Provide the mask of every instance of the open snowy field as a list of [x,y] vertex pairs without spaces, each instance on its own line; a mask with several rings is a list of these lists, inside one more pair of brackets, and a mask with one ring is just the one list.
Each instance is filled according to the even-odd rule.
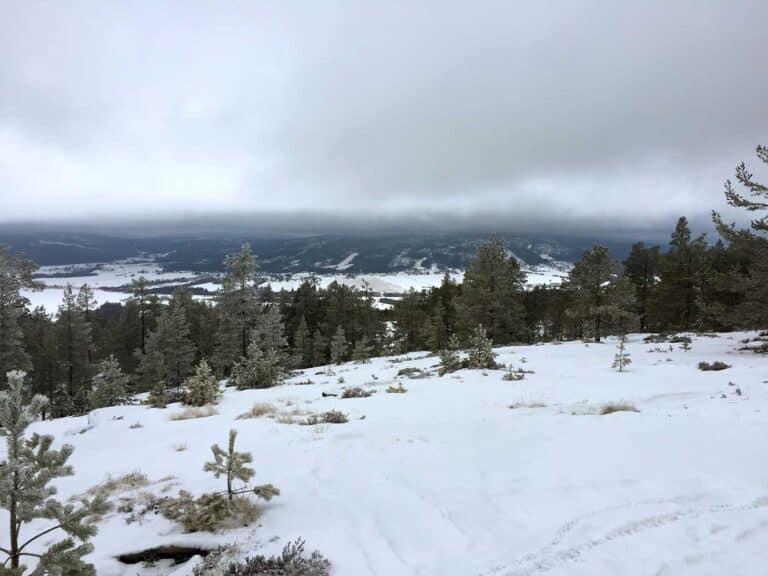
[[[183,408],[176,404],[161,410],[132,405],[99,410],[89,416],[36,423],[32,431],[56,434],[56,443],[73,443],[75,476],[56,482],[64,498],[118,475],[139,471],[147,475],[150,485],[121,495],[187,489],[194,494],[221,489],[221,482],[202,470],[213,442],[225,445],[229,428],[239,430],[237,449],[253,452],[256,484],[273,482],[282,494],[266,505],[257,526],[216,534],[184,534],[170,521],[151,513],[128,525],[124,514],[113,512],[101,522],[90,557],[100,576],[151,574],[189,575],[195,560],[176,566],[121,565],[114,556],[162,544],[196,544],[206,547],[235,541],[244,552],[278,552],[286,542],[300,536],[332,561],[334,576],[400,575],[473,576],[554,574],[567,575],[764,575],[768,542],[768,358],[738,350],[746,333],[694,338],[690,352],[667,344],[648,344],[634,334],[628,346],[633,363],[625,374],[611,370],[615,339],[601,344],[568,343],[498,349],[500,362],[534,371],[520,381],[502,381],[503,371],[461,371],[440,377],[435,374],[436,357],[419,354],[333,367],[333,375],[310,369],[277,388],[239,392],[228,388],[214,416],[180,422],[168,419]],[[348,413],[349,423],[308,426],[278,421],[295,411],[323,412],[334,409]],[[271,404],[278,414],[239,421],[236,417],[258,402]],[[369,398],[322,397],[322,393],[340,393],[346,385],[376,390]],[[627,401],[640,411],[599,415],[602,405]],[[733,366],[725,371],[702,372],[696,364],[719,360]],[[397,373],[408,366],[431,373],[415,380]],[[385,388],[400,381],[408,391],[403,394],[386,393]]]
[[[206,281],[210,276],[187,271],[173,272],[163,272],[160,266],[154,262],[137,261],[102,264],[40,267],[38,273],[57,276],[37,279],[43,286],[42,291],[22,290],[22,295],[28,299],[30,309],[41,305],[50,313],[55,313],[62,300],[65,286],[69,283],[76,289],[86,283],[92,288],[97,306],[109,302],[124,302],[129,296],[128,291],[116,291],[142,276],[152,283],[152,288],[178,286],[193,283],[195,288],[208,291],[212,295],[220,289],[220,282],[212,280]],[[443,279],[443,272],[431,270],[407,272],[394,272],[390,274],[322,274],[298,273],[268,278],[261,286],[269,285],[274,291],[297,289],[307,278],[315,278],[321,288],[325,288],[334,281],[344,285],[379,294],[402,294],[413,288],[418,291],[439,286]],[[528,286],[560,284],[567,275],[567,269],[562,262],[551,265],[541,265],[525,268]],[[463,271],[452,271],[450,275],[455,282],[463,281]],[[94,270],[91,275],[83,275],[82,269]],[[196,296],[205,298],[210,296]]]

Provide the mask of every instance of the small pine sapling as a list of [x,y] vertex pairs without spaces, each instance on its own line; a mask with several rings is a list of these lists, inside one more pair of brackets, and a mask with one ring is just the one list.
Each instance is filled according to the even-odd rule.
[[612,366],[615,369],[619,372],[623,372],[627,366],[631,365],[631,358],[629,353],[626,349],[626,337],[622,335],[617,345],[617,349]]
[[507,369],[502,379],[505,381],[519,381],[524,379],[525,373],[522,369],[516,368],[515,369],[511,364]]
[[458,352],[459,346],[459,341],[455,335],[451,335],[449,339],[447,348],[441,350],[438,354],[440,361],[440,367],[439,372],[441,375],[458,370],[461,366],[461,360]]
[[226,451],[216,444],[211,447],[214,459],[213,461],[204,463],[204,471],[213,473],[216,478],[226,476],[227,490],[221,494],[226,494],[229,501],[233,500],[235,495],[251,492],[266,501],[279,494],[279,490],[271,484],[263,485],[252,488],[244,487],[237,489],[233,488],[234,481],[238,480],[246,484],[255,475],[255,471],[247,465],[252,462],[252,455],[247,452],[239,452],[235,451],[236,430],[231,429],[229,433],[228,449]]
[[483,369],[492,369],[497,367],[495,359],[497,355],[492,351],[492,341],[487,337],[485,328],[480,324],[474,329],[469,341],[468,358],[468,365],[470,368]]

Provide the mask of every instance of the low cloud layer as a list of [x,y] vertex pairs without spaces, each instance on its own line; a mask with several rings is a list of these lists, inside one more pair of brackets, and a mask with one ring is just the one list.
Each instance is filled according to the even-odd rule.
[[680,213],[704,224],[711,208],[723,208],[722,183],[739,160],[752,160],[754,147],[768,136],[765,23],[768,19],[768,2],[652,1],[641,3],[544,1],[530,7],[508,2],[467,3],[273,2],[65,3],[5,2],[0,13],[0,222],[129,221],[142,223],[197,222],[295,228],[510,228],[553,227],[565,230],[644,230],[669,228]]

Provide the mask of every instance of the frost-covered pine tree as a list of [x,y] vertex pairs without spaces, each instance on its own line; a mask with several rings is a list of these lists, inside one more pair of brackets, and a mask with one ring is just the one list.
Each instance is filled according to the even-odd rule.
[[237,431],[232,428],[229,432],[228,447],[226,451],[217,444],[212,445],[211,449],[214,460],[204,464],[204,471],[213,473],[216,478],[223,476],[226,477],[227,488],[226,493],[229,500],[232,500],[236,492],[233,485],[235,480],[239,480],[246,484],[255,475],[255,471],[247,465],[252,462],[252,454],[245,452],[237,452],[235,449],[235,442],[237,435]]
[[481,323],[473,331],[469,339],[468,356],[468,364],[470,368],[483,369],[489,369],[497,367],[495,360],[496,354],[492,349],[492,341],[487,337],[485,329]]
[[461,368],[461,360],[458,351],[460,347],[459,341],[455,334],[448,339],[447,347],[443,349],[439,352],[440,366],[440,373],[443,374],[455,371]]
[[238,361],[233,367],[232,374],[233,379],[238,388],[264,388],[274,386],[280,383],[285,374],[287,339],[284,333],[284,326],[281,314],[277,305],[272,304],[268,306],[262,315],[258,318],[256,326],[252,332],[245,356]]
[[122,370],[118,361],[111,354],[109,358],[100,362],[97,369],[97,373],[92,380],[92,389],[90,399],[90,408],[94,409],[124,404],[127,399],[127,390],[130,379]]
[[198,364],[193,375],[187,378],[185,383],[184,400],[184,404],[195,406],[202,406],[216,403],[220,392],[218,381],[206,360],[202,359]]
[[352,360],[356,363],[364,363],[368,362],[370,357],[371,351],[370,347],[368,343],[368,338],[363,334],[356,342],[352,354]]
[[330,358],[332,364],[339,364],[343,362],[346,356],[348,347],[343,327],[338,325],[330,344]]
[[626,338],[623,334],[619,339],[617,346],[617,351],[615,355],[612,367],[619,372],[623,372],[625,368],[631,364],[631,358],[629,353],[626,349]]
[[284,375],[282,364],[282,357],[273,349],[269,349],[264,353],[260,348],[257,342],[251,342],[248,347],[246,356],[242,358],[232,368],[232,378],[235,384],[239,389],[262,388],[272,387],[280,383]]
[[[82,500],[79,505],[60,503],[55,497],[56,489],[49,485],[53,479],[74,474],[72,468],[66,463],[74,448],[65,444],[59,451],[51,449],[54,437],[40,434],[25,435],[27,427],[35,420],[47,401],[43,396],[35,396],[27,406],[23,402],[25,373],[11,370],[7,375],[8,389],[0,393],[0,431],[6,438],[5,460],[0,463],[0,506],[8,512],[8,546],[0,549],[0,575],[7,576],[37,575],[95,576],[94,567],[82,561],[82,557],[93,549],[88,540],[96,533],[96,529],[87,519],[91,514],[105,511],[105,504],[102,499]],[[32,570],[28,570],[23,561],[29,559],[38,565]],[[65,533],[64,538],[51,543],[55,533]]]
[[[32,279],[32,274],[36,267],[33,263],[15,256],[4,246],[0,246],[0,380],[4,380],[3,375],[12,370],[22,370],[31,368],[30,360],[24,348],[23,335],[20,320],[24,312],[24,300],[19,293],[22,288],[32,288],[36,286]],[[6,383],[0,382],[0,390]]]

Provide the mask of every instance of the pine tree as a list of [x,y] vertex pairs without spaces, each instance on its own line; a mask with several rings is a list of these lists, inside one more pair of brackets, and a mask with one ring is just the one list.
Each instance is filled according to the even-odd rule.
[[[51,400],[54,396],[55,390],[59,382],[59,372],[56,359],[55,326],[50,315],[43,306],[37,306],[27,318],[24,328],[24,338],[33,369],[28,379],[34,392],[45,395]],[[4,381],[0,386],[4,386]]]
[[92,367],[89,362],[89,355],[92,348],[92,339],[91,326],[86,317],[85,311],[80,305],[71,285],[67,284],[64,290],[63,300],[58,310],[57,325],[58,357],[64,373],[64,386],[59,397],[52,399],[54,403],[53,412],[59,415],[67,415],[73,413],[81,413],[88,408],[88,397],[92,372]]
[[151,389],[148,396],[148,402],[150,406],[157,408],[166,408],[169,398],[168,394],[167,387],[164,381],[158,380]]
[[[90,327],[92,333],[92,312],[98,306],[93,292],[88,284],[84,284],[78,289],[77,300],[77,305],[83,316],[85,323]],[[94,360],[93,338],[91,337],[87,351],[87,361],[89,365],[93,364]]]
[[310,365],[312,351],[311,344],[312,344],[306,320],[304,316],[302,315],[293,337],[293,359],[292,363],[295,368],[304,368]]
[[259,348],[265,355],[271,350],[278,358],[282,364],[285,359],[285,354],[288,344],[285,334],[285,329],[279,307],[275,304],[269,304],[256,321],[256,325],[251,334],[251,341],[255,342]]
[[620,276],[618,263],[611,258],[608,250],[605,246],[597,245],[593,249],[584,252],[580,260],[576,262],[569,275],[566,287],[573,295],[573,303],[569,311],[571,316],[583,322],[589,322],[593,337],[599,342],[609,322],[627,321],[631,320],[630,309],[633,303],[633,298],[628,280],[624,276]]
[[279,308],[276,304],[269,304],[256,321],[256,326],[252,332],[245,356],[240,359],[233,367],[232,371],[233,379],[239,388],[262,388],[274,386],[280,383],[285,374],[287,339],[284,334],[284,326]]
[[153,309],[157,307],[157,297],[150,293],[146,278],[142,275],[137,279],[132,280],[131,284],[132,294],[132,299],[135,303],[139,322],[139,345],[137,346],[141,351],[141,355],[146,353],[145,345],[150,328],[150,323],[153,313]]
[[700,277],[703,272],[705,264],[706,243],[703,235],[693,240],[686,217],[680,217],[670,240],[670,249],[661,259],[660,281],[654,307],[656,316],[659,320],[663,329],[679,329],[688,330],[694,327],[698,320],[701,306]]
[[355,344],[352,355],[352,360],[357,363],[365,363],[369,361],[371,351],[369,346],[367,337],[364,335],[357,340]]
[[190,331],[184,308],[180,303],[176,302],[168,306],[159,317],[156,328],[149,334],[146,345],[146,353],[141,357],[139,371],[146,386],[153,390],[159,382],[164,382],[166,386],[174,388],[181,386],[185,379],[191,372],[196,352],[194,344],[190,338]]
[[479,369],[490,369],[498,367],[495,361],[496,355],[492,348],[492,340],[488,338],[485,328],[479,324],[473,331],[469,339],[469,346],[467,350],[468,357],[467,358],[469,367]]
[[204,464],[204,471],[213,473],[216,478],[225,476],[227,488],[226,493],[230,502],[236,493],[236,491],[233,486],[235,480],[239,480],[246,483],[255,475],[255,471],[247,465],[252,462],[252,454],[245,452],[239,452],[235,451],[235,442],[237,435],[237,431],[232,428],[229,432],[229,438],[228,447],[226,451],[217,444],[212,445],[211,449],[214,460]]
[[633,244],[630,254],[624,262],[624,272],[634,288],[636,304],[635,308],[639,321],[639,329],[644,332],[648,327],[648,315],[650,303],[653,298],[653,292],[657,285],[657,279],[660,273],[660,263],[661,259],[658,246],[647,248],[643,242]]
[[312,353],[313,365],[317,366],[325,364],[328,359],[328,341],[319,328],[317,328],[314,333],[312,339]]
[[344,360],[346,356],[348,347],[343,327],[339,324],[335,332],[330,345],[330,358],[332,364],[341,364]]
[[127,401],[127,389],[130,379],[122,370],[118,362],[112,354],[108,359],[101,361],[98,366],[97,373],[93,378],[92,383],[92,390],[90,398],[90,408],[94,409],[123,404]]
[[220,393],[219,384],[208,363],[204,358],[198,364],[193,375],[187,378],[185,383],[184,404],[195,406],[203,406],[209,404],[215,404]]
[[434,351],[438,351],[444,348],[448,340],[448,329],[445,320],[446,312],[442,302],[438,300],[433,309],[431,316],[425,322],[423,326],[421,335],[429,350]]
[[443,374],[455,371],[461,368],[461,360],[458,352],[460,345],[457,336],[452,334],[448,341],[447,346],[439,352],[440,366],[440,373]]
[[459,304],[465,335],[471,333],[479,323],[485,326],[491,339],[501,345],[523,337],[525,333],[523,298],[523,289],[526,276],[515,258],[509,256],[504,241],[494,237],[479,247],[475,258],[469,265],[465,273]]
[[254,287],[256,263],[249,243],[243,243],[239,254],[227,256],[224,262],[227,272],[223,279],[221,288],[217,295],[218,328],[216,333],[215,356],[215,364],[219,373],[227,374],[238,358],[246,356],[250,333],[258,313],[258,301]]
[[[23,337],[23,331],[20,324],[20,320],[23,314],[25,302],[20,293],[23,288],[33,288],[37,286],[32,279],[32,274],[37,267],[31,262],[12,255],[6,247],[0,245],[0,378],[10,370],[27,370],[31,368],[30,359],[24,348]],[[4,386],[5,382],[0,382],[0,389]]]
[[[725,224],[718,212],[713,212],[713,219],[722,238],[727,241],[732,251],[737,253],[738,257],[730,264],[729,269],[723,276],[731,292],[738,296],[738,300],[730,303],[729,309],[724,314],[733,325],[744,327],[764,327],[768,321],[768,186],[756,180],[743,162],[736,167],[736,181],[747,191],[743,193],[737,191],[729,179],[725,184],[725,194],[728,205],[761,215],[751,221],[750,230],[737,230],[735,224]],[[768,147],[760,145],[756,150],[758,159],[764,164],[768,164]]]
[[[9,548],[0,548],[0,555],[5,554],[5,559],[0,565],[0,573],[11,576],[52,574],[95,576],[94,566],[82,562],[82,557],[93,550],[88,540],[96,533],[96,528],[86,520],[91,514],[105,511],[104,499],[82,500],[80,506],[61,503],[55,499],[56,489],[49,485],[53,479],[74,474],[72,468],[66,463],[73,451],[72,447],[66,444],[58,451],[52,450],[53,436],[35,434],[25,438],[26,429],[39,414],[47,400],[41,396],[35,396],[29,405],[23,405],[24,372],[14,371],[8,373],[8,390],[0,393],[0,433],[6,437],[6,460],[0,464],[0,506],[8,511],[9,533]],[[52,544],[43,544],[41,539],[59,531],[66,534],[65,538]],[[37,567],[29,573],[21,561],[26,557],[37,558]],[[24,535],[25,528],[34,524],[35,532]],[[40,525],[45,520],[51,521],[49,526]]]
[[256,341],[252,341],[248,347],[246,356],[240,359],[232,368],[232,378],[236,386],[240,389],[263,388],[271,387],[280,383],[284,376],[283,365],[283,360],[276,350],[270,348],[263,352]]
[[619,339],[617,346],[617,352],[615,355],[612,367],[619,372],[623,372],[625,368],[631,364],[631,358],[629,352],[626,351],[626,338],[623,334]]

